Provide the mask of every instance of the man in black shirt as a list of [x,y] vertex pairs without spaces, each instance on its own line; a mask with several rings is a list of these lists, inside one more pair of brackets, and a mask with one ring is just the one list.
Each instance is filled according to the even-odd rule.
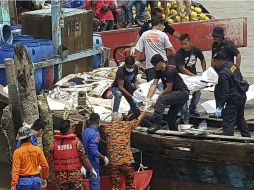
[[234,57],[236,57],[236,61],[235,62],[238,67],[240,67],[241,61],[241,55],[235,44],[234,44],[228,40],[227,41],[224,37],[224,32],[223,28],[219,27],[215,27],[213,30],[212,37],[213,35],[213,41],[214,41],[212,45],[212,67],[213,65],[213,57],[216,53],[221,52],[222,52],[226,55],[226,59],[231,62],[234,63]]
[[189,97],[189,91],[183,80],[178,73],[172,66],[168,66],[164,61],[163,57],[159,54],[157,54],[152,57],[151,62],[154,66],[156,70],[156,75],[154,81],[150,87],[146,102],[149,102],[155,92],[158,83],[160,78],[162,81],[164,90],[159,96],[155,105],[154,115],[155,119],[155,123],[152,128],[150,128],[146,131],[149,133],[153,133],[160,129],[162,124],[163,114],[166,106],[170,104],[170,107],[166,119],[170,130],[178,130],[176,122],[176,118],[178,113],[182,107],[187,101]]
[[[197,59],[199,59],[201,63],[201,65],[203,72],[206,70],[206,62],[203,54],[201,50],[198,48],[192,45],[189,35],[185,33],[180,36],[180,39],[182,47],[182,48],[179,49],[176,54],[175,58],[177,67],[180,73],[190,76],[194,76],[197,75],[196,66]],[[192,94],[192,98],[189,107],[189,109],[187,103],[184,105],[181,111],[181,117],[184,123],[188,125],[189,119],[189,115],[194,115],[198,116],[199,115],[196,111],[196,108],[198,103],[200,99],[201,93],[200,91],[197,91]]]
[[133,97],[133,93],[138,87],[137,79],[136,79],[138,72],[138,68],[136,64],[135,66],[135,58],[132,56],[130,56],[125,58],[125,63],[123,66],[119,67],[116,73],[116,77],[112,85],[112,90],[114,97],[115,95],[113,106],[113,112],[118,112],[118,111],[120,104],[122,95],[125,97],[128,102],[130,106],[131,110],[136,118],[140,115],[140,112],[136,105],[137,100]]

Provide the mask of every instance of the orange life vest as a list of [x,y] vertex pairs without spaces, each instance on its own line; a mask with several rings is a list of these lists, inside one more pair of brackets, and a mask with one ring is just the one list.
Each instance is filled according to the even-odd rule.
[[78,169],[81,169],[82,165],[77,150],[77,136],[74,134],[70,134],[66,135],[54,135],[54,170],[57,172],[66,171],[70,171]]

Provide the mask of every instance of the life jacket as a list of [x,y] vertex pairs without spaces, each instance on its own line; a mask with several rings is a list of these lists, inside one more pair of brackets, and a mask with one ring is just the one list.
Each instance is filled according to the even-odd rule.
[[74,170],[79,169],[82,167],[82,164],[79,157],[77,150],[77,136],[74,134],[70,134],[66,135],[54,135],[54,170],[57,172],[66,171],[70,171]]

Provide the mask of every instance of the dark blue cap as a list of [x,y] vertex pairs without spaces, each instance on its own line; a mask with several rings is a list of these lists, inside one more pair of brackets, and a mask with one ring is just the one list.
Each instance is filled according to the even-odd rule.
[[215,37],[224,37],[224,32],[223,28],[219,27],[215,27],[213,30],[212,36]]

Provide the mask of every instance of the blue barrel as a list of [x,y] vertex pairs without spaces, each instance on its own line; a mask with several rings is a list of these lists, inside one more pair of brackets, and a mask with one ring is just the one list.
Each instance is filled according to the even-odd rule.
[[[0,64],[4,64],[4,59],[9,58],[13,58],[14,54],[14,50],[12,45],[2,45],[0,48]],[[4,86],[8,85],[7,84],[6,77],[5,69],[0,69],[0,84]]]
[[13,38],[13,44],[21,44],[27,41],[32,41],[33,39],[34,38],[30,35],[14,35]]
[[[53,43],[48,39],[36,39],[36,41],[40,43],[40,49],[42,57],[42,59],[49,59],[53,58],[54,54]],[[42,68],[42,89],[47,89],[53,86],[54,78],[54,66],[48,66],[50,67],[46,67]]]
[[11,32],[11,27],[8,25],[6,25],[0,24],[0,45],[5,44],[12,44],[13,38],[13,36]]
[[18,24],[14,24],[16,25],[11,25],[11,31],[13,35],[21,35],[21,33],[22,25]]
[[83,6],[84,4],[84,0],[74,0],[73,3],[73,8],[77,8]]
[[[93,34],[93,48],[99,48],[103,47],[102,39],[100,34]],[[95,69],[101,67],[101,55],[99,54],[95,55],[93,57],[93,68]]]
[[67,0],[67,2],[66,0],[64,4],[65,8],[72,8],[74,3],[73,4],[73,0]]
[[[41,61],[42,60],[40,52],[40,43],[39,43],[35,41],[26,41],[22,43],[21,44],[27,47],[29,56],[30,56],[33,63],[36,64],[36,63]],[[34,73],[35,83],[36,92],[38,93],[39,92],[42,90],[42,68],[38,69],[36,69]]]

